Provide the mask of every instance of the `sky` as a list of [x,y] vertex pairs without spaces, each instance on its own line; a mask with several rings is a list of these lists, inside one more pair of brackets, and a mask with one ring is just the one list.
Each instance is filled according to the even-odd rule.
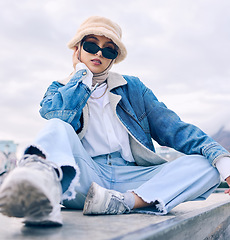
[[39,115],[40,103],[47,88],[53,81],[64,78],[72,72],[72,50],[67,48],[67,43],[75,34],[81,23],[90,16],[95,15],[107,17],[119,24],[123,32],[122,41],[126,46],[128,53],[127,58],[122,62],[113,66],[112,71],[118,72],[122,74],[137,76],[152,90],[159,100],[164,102],[166,106],[174,111],[185,121],[196,125],[209,134],[214,134],[222,125],[230,130],[230,65],[230,13],[230,0],[118,0],[114,1],[102,0],[95,1],[89,0],[0,0],[0,6],[0,112],[0,140],[12,140],[18,144],[19,150],[30,144],[47,121]]

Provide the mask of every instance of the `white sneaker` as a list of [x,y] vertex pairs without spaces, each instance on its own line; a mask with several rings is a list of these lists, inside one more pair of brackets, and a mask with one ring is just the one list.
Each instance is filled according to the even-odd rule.
[[130,209],[124,201],[124,195],[121,193],[113,190],[109,190],[104,188],[93,182],[88,192],[85,202],[83,212],[84,215],[89,215],[116,214],[121,214],[130,212]]
[[[61,169],[49,162],[35,155],[25,155],[23,159],[19,163],[18,167],[12,170],[6,177],[3,183],[0,187],[0,212],[5,215],[12,217],[25,218],[24,224],[28,225],[62,225],[62,221],[60,203],[62,191],[60,181],[62,177],[62,173]],[[54,168],[59,171],[59,177],[54,169]]]

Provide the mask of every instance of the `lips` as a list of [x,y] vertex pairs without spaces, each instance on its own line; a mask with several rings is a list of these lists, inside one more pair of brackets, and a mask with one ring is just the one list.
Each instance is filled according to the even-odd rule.
[[91,61],[96,65],[100,65],[102,62],[101,63],[100,59],[92,59]]

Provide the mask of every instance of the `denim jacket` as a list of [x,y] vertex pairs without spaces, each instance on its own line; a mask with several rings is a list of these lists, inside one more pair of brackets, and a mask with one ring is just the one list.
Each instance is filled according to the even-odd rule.
[[[120,122],[126,129],[129,135],[131,151],[136,162],[139,165],[147,166],[161,164],[167,161],[155,153],[152,138],[161,145],[170,147],[187,155],[194,154],[200,154],[207,158],[209,162],[215,166],[215,162],[222,157],[226,156],[230,156],[229,152],[208,136],[196,126],[183,122],[175,113],[167,108],[163,103],[158,100],[151,90],[144,85],[137,77],[122,75],[116,73],[110,72],[107,80],[108,86],[110,103],[114,113]],[[71,78],[66,80],[66,84],[55,81],[50,85],[41,103],[41,107],[40,112],[41,116],[47,119],[58,118],[72,125],[81,140],[86,131],[88,119],[88,108],[87,101],[91,94],[91,91],[87,85],[82,82],[88,73],[88,69],[82,69],[75,73]]]

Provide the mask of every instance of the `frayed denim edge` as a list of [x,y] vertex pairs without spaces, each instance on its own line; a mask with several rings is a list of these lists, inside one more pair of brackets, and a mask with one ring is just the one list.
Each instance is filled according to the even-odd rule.
[[151,211],[152,210],[148,209],[152,207],[147,207],[145,211],[143,208],[142,208],[138,210],[139,209],[132,209],[131,212],[134,213],[143,213],[147,214],[162,215],[166,215],[168,212],[165,206],[164,200],[163,202],[161,199],[156,198],[152,200],[148,200],[139,195],[135,190],[128,190],[128,192],[134,192],[136,194],[146,202],[149,203],[154,203],[156,200],[158,203],[159,204],[154,204],[154,205],[159,212]]
[[48,154],[40,145],[36,144],[31,144],[27,146],[24,151],[23,154],[25,154],[25,152],[28,148],[32,147],[36,148],[40,151],[41,151],[42,154],[46,156],[46,158],[48,158]]
[[[75,165],[75,166],[70,166],[72,167],[75,169],[76,173],[76,174],[71,183],[70,184],[69,188],[62,194],[62,198],[61,199],[62,201],[67,200],[71,200],[75,198],[76,197],[76,193],[77,193],[75,189],[75,187],[80,185],[79,181],[80,177],[80,170],[78,166],[79,165]],[[69,166],[71,165],[62,165],[61,167],[65,166]]]

